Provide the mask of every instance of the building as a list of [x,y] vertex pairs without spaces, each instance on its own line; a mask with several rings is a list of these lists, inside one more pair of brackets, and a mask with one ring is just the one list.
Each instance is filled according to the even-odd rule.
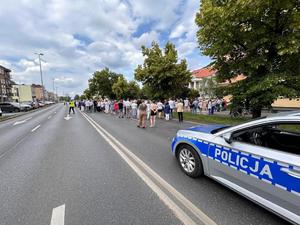
[[44,96],[43,95],[43,87],[42,85],[32,84],[31,87],[32,95],[32,99],[35,101],[42,101]]
[[8,69],[0,65],[0,102],[11,101],[12,93],[12,82],[10,74],[11,70]]
[[198,90],[201,97],[208,98],[214,97],[213,89],[217,84],[215,77],[216,77],[217,70],[215,70],[210,67],[206,67],[192,71],[192,78],[190,83],[189,84],[189,88],[192,89]]
[[13,85],[12,92],[13,96],[12,97],[14,101],[19,102],[31,102],[33,100],[32,95],[32,90],[31,85],[27,85],[23,84],[21,85]]

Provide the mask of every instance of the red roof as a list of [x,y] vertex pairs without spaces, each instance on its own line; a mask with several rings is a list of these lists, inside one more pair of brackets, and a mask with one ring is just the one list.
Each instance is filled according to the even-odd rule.
[[197,70],[192,71],[192,76],[196,77],[197,78],[209,77],[215,75],[215,74],[217,71],[211,68],[205,67],[206,68],[202,68]]

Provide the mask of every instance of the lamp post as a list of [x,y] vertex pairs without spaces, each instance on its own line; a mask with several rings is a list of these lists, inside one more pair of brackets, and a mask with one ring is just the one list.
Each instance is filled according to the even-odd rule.
[[43,82],[42,70],[41,61],[41,56],[45,55],[42,53],[36,53],[34,54],[38,55],[39,59],[40,73],[41,78],[42,92],[42,97],[43,103],[45,100],[45,94]]

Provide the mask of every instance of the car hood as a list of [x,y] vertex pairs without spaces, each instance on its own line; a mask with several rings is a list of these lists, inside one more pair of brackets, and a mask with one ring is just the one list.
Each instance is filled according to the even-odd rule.
[[197,125],[199,126],[194,126],[187,129],[187,130],[199,132],[205,133],[209,133],[210,134],[213,130],[225,127],[228,127],[228,125]]

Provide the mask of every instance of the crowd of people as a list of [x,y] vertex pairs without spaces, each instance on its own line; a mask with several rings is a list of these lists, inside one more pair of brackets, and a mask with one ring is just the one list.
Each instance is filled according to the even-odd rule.
[[226,101],[221,99],[205,100],[206,99],[197,98],[193,100],[185,99],[186,100],[178,99],[177,100],[171,99],[167,99],[162,101],[144,100],[137,99],[131,100],[130,99],[124,100],[116,100],[104,99],[98,98],[100,99],[92,99],[77,101],[75,102],[75,106],[79,108],[80,110],[88,113],[95,112],[102,112],[118,116],[119,118],[136,119],[139,121],[137,126],[141,128],[146,128],[146,120],[150,120],[150,127],[154,127],[156,123],[156,118],[160,119],[164,119],[167,121],[174,118],[174,114],[177,113],[177,116],[179,123],[183,123],[183,111],[187,112],[191,111],[193,114],[205,112],[210,115],[214,114],[214,111],[218,111],[226,109]]

